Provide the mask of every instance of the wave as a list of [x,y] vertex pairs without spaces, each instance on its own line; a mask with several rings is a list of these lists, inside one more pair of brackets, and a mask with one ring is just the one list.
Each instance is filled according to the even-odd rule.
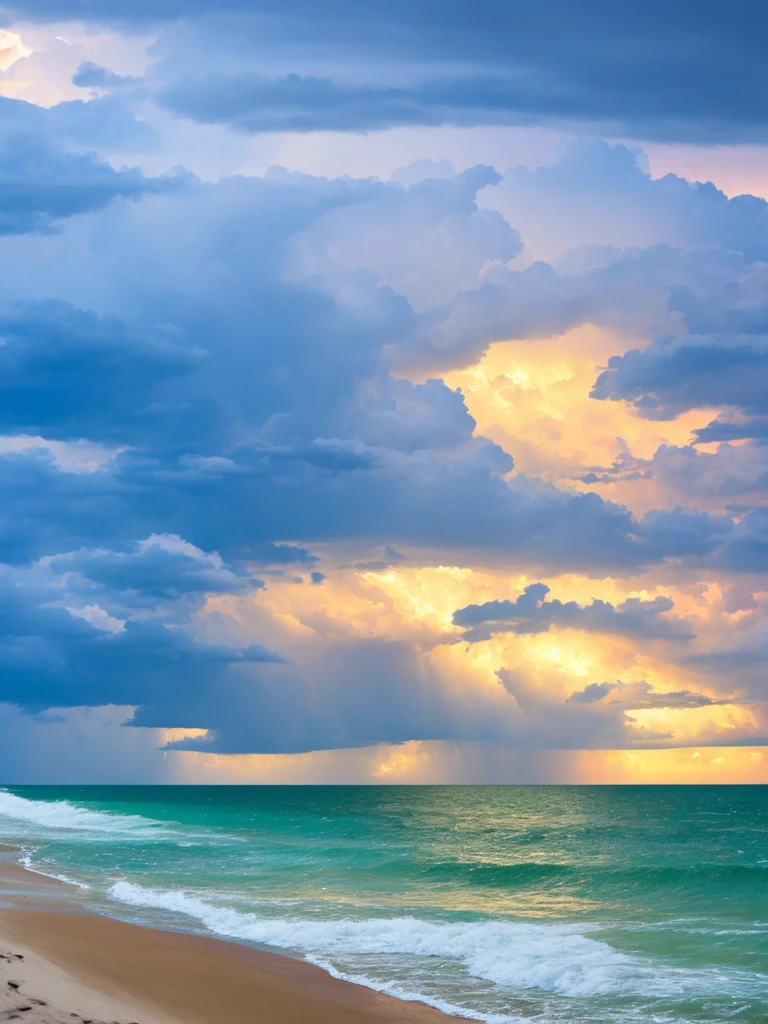
[[530,1018],[497,1013],[476,1011],[439,998],[406,988],[396,981],[383,981],[373,980],[363,975],[340,971],[332,963],[319,959],[307,958],[334,977],[355,984],[363,986],[407,1002],[420,1002],[431,1006],[450,1016],[481,1021],[487,1024],[530,1024]]
[[[460,882],[469,886],[506,888],[515,885],[521,886],[538,883],[550,879],[559,879],[576,873],[574,867],[564,864],[540,862],[522,862],[510,864],[497,864],[486,862],[455,862],[447,861],[426,866],[418,872],[422,878],[432,881]],[[413,869],[406,868],[407,873],[413,873]]]
[[47,829],[87,832],[93,834],[104,834],[109,837],[119,834],[130,834],[143,839],[149,833],[159,836],[163,829],[162,824],[137,815],[114,814],[100,811],[92,811],[65,800],[50,801],[26,799],[4,790],[0,790],[0,825],[5,818],[28,825],[41,826]]
[[743,922],[740,927],[724,927],[721,921],[710,918],[697,917],[693,918],[677,918],[664,921],[633,923],[622,926],[628,931],[641,932],[673,932],[679,934],[700,934],[716,936],[750,936],[768,934],[768,922],[757,920],[753,922]]
[[667,865],[655,867],[636,867],[625,869],[612,869],[604,872],[602,876],[608,879],[635,880],[645,883],[651,883],[656,887],[663,885],[679,887],[688,883],[727,884],[749,882],[755,882],[765,886],[768,876],[768,868],[760,865],[737,863],[727,864],[698,863],[680,867]]
[[73,879],[66,875],[49,871],[44,871],[33,863],[31,853],[25,852],[19,861],[26,870],[39,875],[57,880],[84,890],[88,890],[92,887],[86,883]]
[[[328,970],[328,959],[365,954],[439,958],[460,963],[471,976],[516,990],[539,989],[563,996],[580,997],[626,993],[662,996],[689,986],[701,991],[702,977],[681,978],[678,972],[666,979],[648,962],[623,953],[587,934],[598,926],[492,921],[437,923],[411,917],[334,920],[269,918],[215,904],[191,893],[175,889],[153,889],[122,880],[113,885],[107,893],[115,900],[138,907],[159,909],[193,918],[214,935],[298,952]],[[356,977],[359,982],[375,988],[377,983]]]
[[557,885],[565,884],[599,886],[606,889],[646,888],[656,890],[662,887],[678,890],[686,886],[749,884],[754,883],[762,887],[768,879],[768,861],[753,863],[694,863],[681,866],[664,864],[656,866],[637,864],[566,863],[555,861],[521,861],[506,863],[478,860],[419,860],[417,856],[407,859],[393,859],[370,865],[363,855],[349,860],[348,870],[363,873],[367,876],[409,880],[438,884],[449,884],[472,888],[495,888],[507,890],[551,883]]

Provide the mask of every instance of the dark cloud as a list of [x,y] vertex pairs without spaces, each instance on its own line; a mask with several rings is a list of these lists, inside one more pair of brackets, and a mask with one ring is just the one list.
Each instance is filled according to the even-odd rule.
[[[168,708],[159,703],[141,710],[131,725],[165,725],[183,720],[186,728],[209,728],[206,737],[184,739],[168,744],[167,748],[217,753],[290,753],[426,739],[456,742],[493,742],[524,749],[614,749],[628,746],[668,746],[670,734],[638,726],[631,711],[650,707],[681,709],[733,702],[730,698],[716,701],[692,690],[656,694],[647,683],[607,684],[611,689],[603,699],[555,700],[520,674],[502,670],[499,674],[501,686],[485,693],[472,692],[429,668],[411,645],[365,641],[350,645],[338,644],[333,658],[322,658],[302,676],[291,666],[270,665],[236,668],[217,692],[226,699],[207,707],[193,697]],[[761,744],[765,738],[755,733],[742,741]]]
[[[503,115],[486,109],[488,104],[504,91],[504,82],[463,81],[424,85],[416,88],[376,87],[334,83],[331,79],[294,74],[277,79],[251,75],[240,79],[215,75],[200,79],[183,79],[161,88],[156,95],[156,101],[177,115],[202,123],[223,124],[247,133],[336,131],[353,132],[408,126],[470,125],[486,123],[504,123]],[[509,111],[508,123],[520,123],[521,115]]]
[[205,738],[184,740],[170,744],[168,748],[233,753],[255,752],[282,753],[405,742],[412,739],[500,739],[510,733],[515,708],[503,693],[482,701],[424,662],[417,645],[400,642],[367,640],[315,649],[312,657],[297,665],[253,667],[231,675],[216,710],[207,702],[200,707],[183,695],[151,702],[137,713],[134,725],[160,725],[172,721],[185,723],[186,728],[207,727],[211,733]]
[[306,549],[288,544],[275,544],[268,541],[260,545],[252,545],[249,562],[256,566],[264,568],[278,566],[296,565],[310,567],[316,564],[319,560],[318,556]]
[[233,593],[263,586],[263,582],[242,571],[234,571],[217,555],[204,552],[183,541],[178,536],[154,535],[145,540],[129,546],[123,551],[85,549],[52,558],[48,564],[55,573],[76,573],[100,587],[117,592],[121,600],[130,604],[135,601],[152,606],[159,601],[172,600],[189,595],[201,595],[213,593]]
[[[27,0],[22,4],[7,4],[8,17],[44,20],[143,25],[177,20],[195,26],[200,37],[198,57],[210,61],[215,39],[225,63],[253,67],[261,57],[282,55],[286,73],[302,73],[308,53],[318,64],[374,68],[375,87],[284,76],[260,84],[240,74],[230,74],[230,81],[173,86],[177,102],[184,100],[200,114],[250,121],[254,127],[342,127],[356,130],[402,124],[469,123],[592,123],[621,135],[705,143],[765,140],[767,119],[761,102],[766,74],[760,42],[766,28],[764,12],[744,0],[726,9],[687,0],[620,7],[601,0],[574,5],[562,0],[548,0],[528,9],[495,2],[480,8],[466,0],[446,4],[431,0],[415,6],[402,0],[383,5],[289,0],[276,12],[273,3],[238,0],[164,0],[158,3]],[[402,85],[403,68],[410,70],[418,85]],[[394,67],[398,70],[389,82],[381,71]]]
[[3,140],[0,156],[0,234],[20,234],[52,230],[62,219],[102,208],[117,199],[136,198],[148,193],[174,187],[174,179],[146,179],[139,169],[117,171],[93,154],[72,153],[37,137],[25,134],[7,135]]
[[597,400],[629,401],[641,416],[652,419],[671,419],[692,408],[727,406],[738,409],[749,415],[759,414],[768,410],[768,335],[729,336],[689,336],[681,338],[663,338],[655,340],[644,350],[633,349],[622,356],[610,357],[606,370],[597,378],[591,396]]
[[[679,88],[667,95],[671,102],[665,110],[661,93],[640,101],[633,85],[619,72],[610,73],[610,86],[600,74],[592,76],[570,66],[529,68],[522,73],[507,62],[496,75],[468,64],[462,75],[431,78],[411,86],[354,85],[330,79],[293,73],[275,79],[246,72],[237,77],[213,72],[202,78],[182,78],[159,89],[156,101],[176,114],[203,123],[225,124],[236,130],[250,133],[339,131],[352,132],[408,127],[508,125],[525,126],[540,124],[559,126],[592,122],[609,133],[643,138],[696,142],[765,140],[768,130],[764,117],[754,106],[748,115],[743,106],[734,120],[727,121],[728,102],[709,94],[716,108],[708,119],[699,97]],[[607,92],[599,94],[601,84]]]
[[160,416],[150,404],[159,385],[196,367],[204,355],[200,351],[176,345],[161,335],[153,338],[132,337],[117,317],[105,317],[75,309],[63,302],[52,301],[40,303],[17,303],[0,316],[0,332],[5,342],[0,348],[0,428],[7,432],[37,434],[62,439],[88,437],[102,441],[135,438],[147,430],[147,419],[156,424]]
[[107,68],[90,61],[81,63],[72,79],[73,84],[79,87],[98,89],[102,90],[118,88],[139,83],[139,79],[129,76],[121,76]]
[[354,564],[354,568],[362,572],[379,572],[406,560],[405,556],[390,545],[385,545],[380,558],[367,562],[358,562]]
[[695,429],[693,433],[696,438],[696,443],[703,444],[715,442],[728,442],[736,440],[754,439],[763,442],[768,440],[768,417],[753,417],[740,422],[733,421],[723,416],[719,416],[704,427]]
[[609,705],[613,707],[629,710],[649,708],[692,708],[733,703],[733,698],[729,697],[722,700],[714,699],[706,695],[687,690],[663,692],[656,692],[648,682],[625,683],[618,681],[588,684],[583,690],[574,692],[567,699],[567,703]]
[[201,644],[175,622],[168,625],[158,618],[141,621],[115,619],[98,606],[76,601],[71,593],[63,597],[74,602],[70,609],[50,604],[53,598],[64,596],[48,588],[36,588],[34,579],[20,587],[21,578],[5,573],[0,586],[0,700],[34,711],[46,708],[115,703],[139,704],[183,691],[189,696],[201,692],[210,693],[231,665],[280,660],[277,655],[258,645],[243,647]]
[[405,380],[388,378],[363,397],[359,406],[351,413],[347,422],[347,429],[366,444],[411,452],[428,449],[437,451],[455,448],[471,439],[476,425],[467,409],[461,391],[451,391],[441,380],[432,379],[416,386]]
[[723,544],[714,555],[715,564],[725,570],[750,573],[764,573],[768,568],[768,508],[757,507],[741,517]]
[[496,741],[528,749],[589,747],[611,749],[628,744],[627,726],[633,726],[633,741],[664,743],[665,735],[635,727],[626,712],[643,706],[694,707],[710,703],[705,696],[686,691],[666,695],[653,693],[647,683],[619,685],[616,700],[578,702],[554,699],[523,674],[499,671],[500,686],[479,691],[435,668],[415,644],[366,640],[306,651],[297,664],[245,667],[232,673],[219,693],[227,698],[201,711],[200,703],[180,697],[169,707],[162,699],[139,710],[133,725],[162,725],[183,721],[185,728],[209,727],[205,737],[183,739],[169,744],[168,749],[229,753],[296,753],[315,750],[406,742],[413,739],[461,742]]
[[661,617],[674,608],[673,602],[663,596],[648,601],[629,599],[616,606],[601,600],[594,600],[584,607],[573,601],[565,602],[545,599],[551,588],[542,583],[530,584],[515,600],[492,601],[479,605],[470,605],[456,611],[453,616],[453,623],[466,628],[465,639],[474,642],[487,639],[495,633],[508,632],[523,634],[546,632],[553,626],[648,639],[691,640],[693,635],[685,620]]
[[732,527],[730,519],[680,512],[656,513],[635,521],[626,508],[604,502],[595,495],[565,495],[553,488],[538,495],[511,485],[501,476],[511,469],[511,460],[493,445],[472,444],[444,457],[431,452],[401,453],[338,443],[273,449],[262,446],[239,451],[230,471],[219,475],[189,473],[184,463],[157,468],[150,463],[127,464],[122,479],[133,520],[142,513],[205,549],[217,548],[231,557],[248,558],[252,544],[281,537],[307,542],[353,539],[379,543],[385,538],[395,543],[472,553],[475,559],[503,554],[514,562],[592,572],[601,567],[627,571],[670,557],[702,556],[713,550]]

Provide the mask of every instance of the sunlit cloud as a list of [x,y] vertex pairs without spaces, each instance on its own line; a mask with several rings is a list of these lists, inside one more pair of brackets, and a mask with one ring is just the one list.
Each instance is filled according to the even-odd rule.
[[[582,492],[597,489],[603,497],[626,504],[637,512],[660,507],[676,507],[684,497],[670,488],[662,489],[646,466],[634,464],[651,459],[662,445],[688,445],[693,438],[693,431],[711,421],[712,409],[694,410],[671,421],[644,420],[621,403],[596,402],[589,396],[600,368],[614,355],[619,355],[637,344],[637,340],[588,326],[551,339],[522,342],[497,343],[477,365],[445,376],[451,387],[460,387],[480,431],[512,454],[518,471],[544,479],[566,489]],[[599,480],[604,471],[623,460],[625,465],[605,481]]]
[[18,34],[4,29],[0,29],[0,72],[5,72],[10,68],[19,60],[30,56],[34,52],[22,43],[21,36]]

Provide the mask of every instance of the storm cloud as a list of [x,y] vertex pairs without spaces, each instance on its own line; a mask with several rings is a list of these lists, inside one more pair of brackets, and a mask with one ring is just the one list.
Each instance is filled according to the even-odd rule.
[[[220,55],[221,71],[189,80],[180,75],[159,95],[175,108],[200,120],[216,119],[251,130],[371,130],[403,125],[470,124],[591,124],[617,135],[710,143],[765,140],[766,123],[761,98],[766,74],[759,41],[765,29],[763,13],[743,1],[727,11],[682,0],[673,4],[647,3],[641,11],[593,0],[576,8],[562,0],[550,0],[531,9],[493,3],[480,8],[464,0],[447,6],[431,0],[415,7],[400,0],[386,6],[291,0],[276,13],[273,4],[240,0],[144,3],[25,0],[24,5],[6,4],[7,18],[86,21],[95,25],[164,27],[183,38],[191,64],[205,51],[208,66]],[[245,70],[259,55],[273,63],[279,54],[284,73],[257,79]],[[311,52],[318,66],[339,69],[338,81],[327,75],[302,75],[301,56]],[[344,73],[347,66],[371,68],[371,81],[349,81]]]
[[[561,125],[591,134],[714,143],[763,139],[761,20],[681,5],[647,7],[642,16],[598,3],[535,7],[345,4],[198,2],[121,3],[29,0],[18,33],[72,20],[72,40],[24,69],[48,105],[22,100],[24,79],[3,74],[0,125],[0,701],[23,714],[119,706],[132,729],[201,730],[166,746],[191,753],[278,754],[423,741],[580,750],[717,742],[725,706],[738,742],[758,741],[764,658],[768,406],[768,206],[760,196],[735,196],[676,174],[653,176],[639,146],[571,137],[540,167],[508,147],[510,168],[491,166],[472,151],[454,170],[430,132],[414,133],[433,154],[385,178],[266,167],[272,152],[300,166],[296,135],[453,126]],[[177,167],[176,148],[228,160],[226,176]],[[406,135],[389,134],[394,161]]]

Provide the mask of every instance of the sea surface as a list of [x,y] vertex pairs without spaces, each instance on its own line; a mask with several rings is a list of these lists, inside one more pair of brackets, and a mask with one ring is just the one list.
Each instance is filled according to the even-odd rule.
[[475,1019],[543,1024],[609,1024],[768,1021],[768,787],[240,787],[29,787],[0,789],[0,842],[23,846],[28,867],[76,883],[86,904],[113,917],[223,937],[306,959],[335,974],[406,999],[421,999],[450,1012]]

